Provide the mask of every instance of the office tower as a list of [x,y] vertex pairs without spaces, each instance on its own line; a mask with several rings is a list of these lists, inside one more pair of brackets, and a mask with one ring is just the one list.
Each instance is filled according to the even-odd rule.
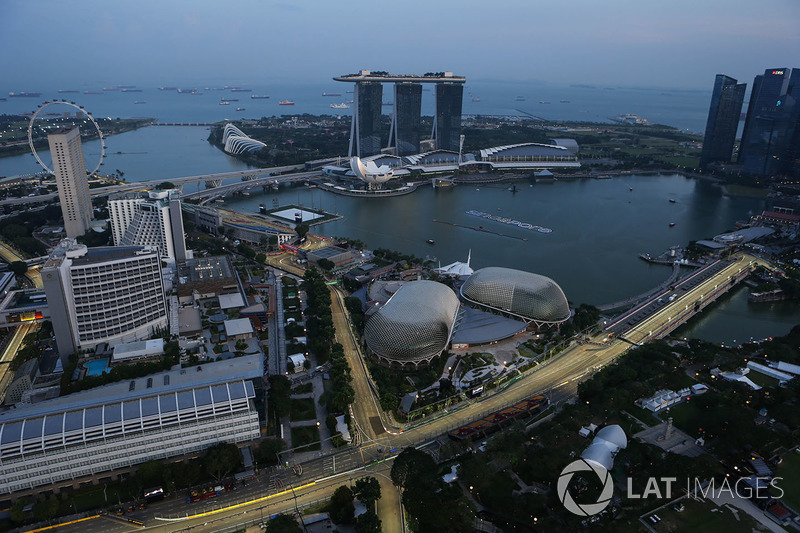
[[763,176],[786,175],[798,173],[798,149],[795,145],[800,139],[799,125],[800,117],[800,69],[777,68],[766,70],[763,75],[757,76],[754,81],[745,123],[738,161],[743,165],[744,172]]
[[394,135],[396,150],[396,155],[401,156],[418,154],[420,150],[420,140],[422,88],[421,83],[396,83],[394,101]]
[[459,151],[461,131],[461,121],[463,90],[463,85],[459,83],[436,83],[436,107],[435,128],[436,148],[442,150]]
[[48,139],[64,223],[65,230],[67,237],[74,238],[82,235],[89,229],[92,218],[92,207],[84,161],[82,152],[79,127],[60,129],[48,135]]
[[147,197],[130,197],[109,200],[108,205],[114,242],[116,246],[157,246],[161,257],[181,261],[186,259],[186,250],[181,212],[180,193],[176,189],[167,191],[150,191]]
[[68,356],[78,350],[92,348],[101,343],[117,343],[149,339],[155,330],[167,326],[167,310],[162,279],[161,262],[156,248],[137,246],[88,248],[72,239],[65,239],[53,252],[43,266],[42,277],[58,349],[62,362],[66,363]]
[[719,73],[716,77],[708,116],[700,162],[701,168],[705,168],[709,163],[716,162],[730,163],[746,88],[746,84],[739,84],[736,79]]
[[[350,156],[366,157],[380,153],[381,145],[379,129],[382,101],[382,84],[378,82],[357,82],[355,86],[354,112],[352,126],[355,130],[351,135]],[[356,146],[352,147],[355,139]]]

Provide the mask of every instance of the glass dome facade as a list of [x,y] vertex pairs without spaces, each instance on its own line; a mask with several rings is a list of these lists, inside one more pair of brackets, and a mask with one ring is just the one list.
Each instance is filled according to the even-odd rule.
[[541,325],[562,323],[570,317],[569,305],[561,288],[552,279],[536,274],[513,269],[498,267],[488,267],[477,271],[461,286],[461,294],[466,300],[495,310],[514,315]]
[[382,360],[389,363],[418,365],[427,363],[445,349],[450,339],[459,307],[459,301],[455,293],[447,286],[436,282],[423,280],[406,283],[369,319],[365,327],[365,338],[368,348]]

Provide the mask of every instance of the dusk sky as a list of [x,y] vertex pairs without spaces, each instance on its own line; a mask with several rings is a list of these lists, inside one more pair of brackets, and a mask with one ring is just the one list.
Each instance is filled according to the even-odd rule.
[[365,68],[403,73],[451,70],[470,79],[541,81],[556,84],[588,83],[601,85],[709,89],[716,73],[723,72],[748,83],[767,67],[800,67],[800,0],[615,0],[385,1],[377,0],[284,2],[199,0],[190,1],[2,0],[0,4],[0,73],[11,90],[32,91],[44,84],[62,86],[96,83],[134,83],[158,85],[193,83],[249,84],[270,81],[285,83],[314,81]]

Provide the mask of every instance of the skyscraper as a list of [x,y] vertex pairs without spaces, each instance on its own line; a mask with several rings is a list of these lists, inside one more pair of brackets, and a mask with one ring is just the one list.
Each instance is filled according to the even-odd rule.
[[[382,84],[378,82],[357,82],[355,86],[355,103],[356,112],[353,118],[353,125],[356,134],[351,136],[350,156],[366,157],[380,153],[381,147],[381,141],[379,131],[382,101]],[[351,145],[355,139],[356,147]]]
[[463,90],[463,85],[459,83],[436,83],[436,108],[435,127],[436,149],[459,151],[461,131],[461,121]]
[[763,75],[757,76],[754,81],[748,108],[742,139],[739,158],[745,172],[762,176],[789,175],[798,172],[798,148],[792,145],[800,139],[800,101],[800,69],[777,68],[766,70]]
[[157,246],[161,257],[181,261],[186,259],[185,241],[181,213],[180,193],[176,189],[167,191],[151,191],[144,197],[130,197],[109,200],[108,205],[114,244],[118,246]]
[[69,355],[80,349],[92,348],[101,343],[116,343],[149,339],[155,329],[167,327],[167,309],[162,278],[161,261],[155,248],[138,246],[88,248],[72,239],[65,239],[54,251],[42,267],[42,278],[59,353],[65,366]]
[[719,73],[716,77],[708,116],[700,162],[701,168],[705,168],[710,162],[730,162],[738,126],[746,88],[746,84],[738,84],[736,79]]
[[396,155],[401,156],[417,154],[420,150],[420,139],[422,88],[421,83],[395,83],[394,108],[395,115],[394,126],[394,134],[396,150]]
[[92,218],[92,207],[81,144],[79,127],[60,129],[48,135],[48,140],[52,157],[53,165],[66,234],[71,239],[82,235],[89,229]]

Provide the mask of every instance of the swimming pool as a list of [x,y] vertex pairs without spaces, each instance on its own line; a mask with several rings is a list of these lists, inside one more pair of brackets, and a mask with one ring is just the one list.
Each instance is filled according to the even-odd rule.
[[85,367],[87,371],[87,375],[92,376],[97,376],[101,375],[108,370],[108,358],[104,358],[91,361],[84,363],[84,367]]

